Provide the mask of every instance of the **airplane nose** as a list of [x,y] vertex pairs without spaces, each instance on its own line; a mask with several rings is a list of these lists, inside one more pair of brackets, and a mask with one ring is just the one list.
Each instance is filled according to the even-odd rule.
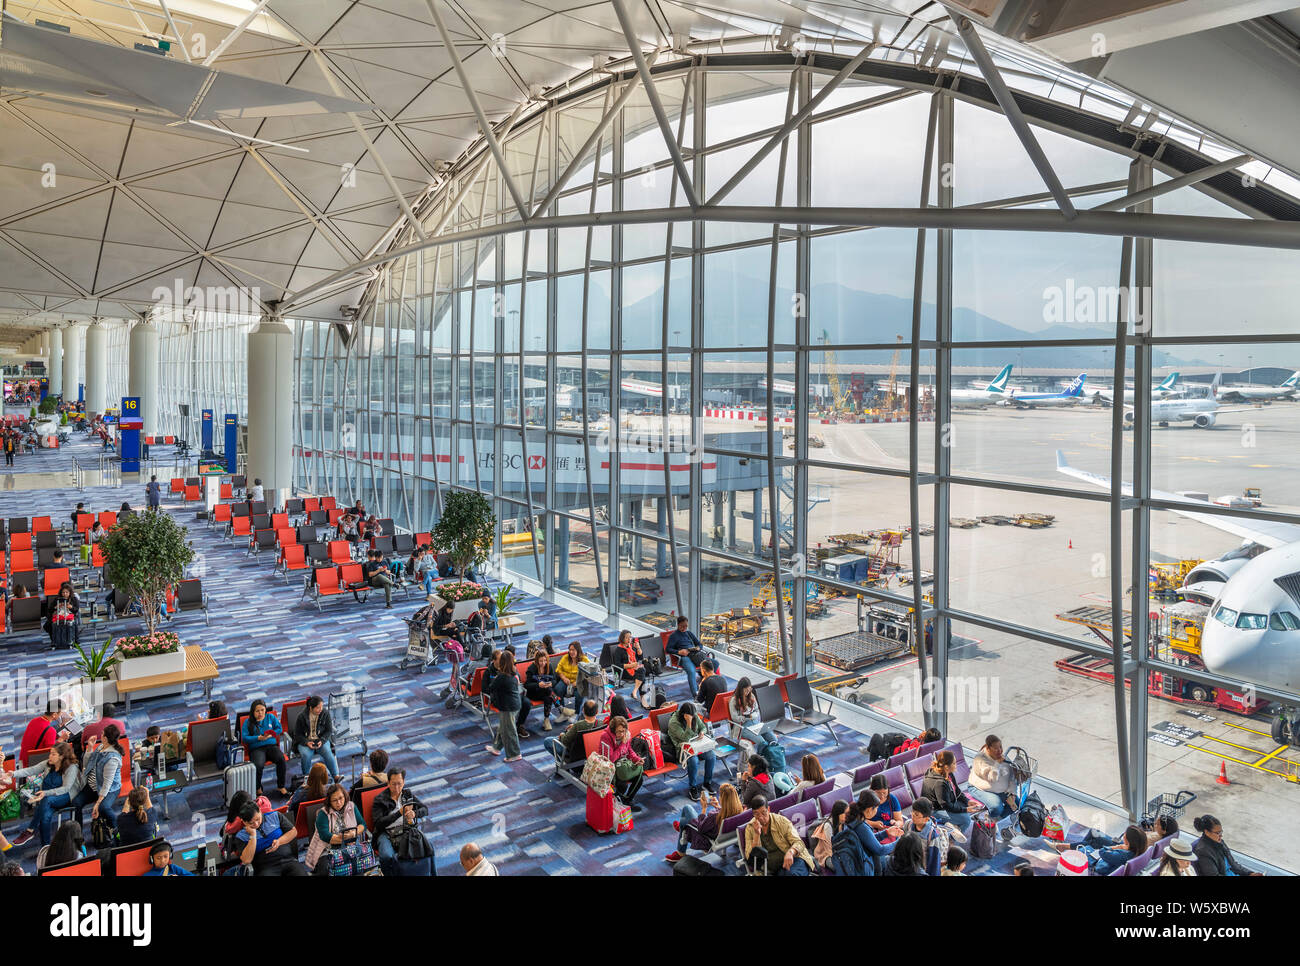
[[1259,684],[1270,683],[1261,679],[1264,672],[1265,656],[1262,652],[1264,631],[1251,631],[1227,627],[1211,618],[1205,623],[1201,640],[1201,655],[1208,669],[1213,672]]

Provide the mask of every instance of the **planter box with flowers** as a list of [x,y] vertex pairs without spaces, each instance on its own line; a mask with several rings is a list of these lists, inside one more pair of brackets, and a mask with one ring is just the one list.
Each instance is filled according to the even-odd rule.
[[484,589],[482,585],[474,582],[453,580],[438,585],[434,588],[435,594],[443,600],[454,604],[453,620],[465,620],[477,611]]
[[[117,681],[183,671],[186,667],[185,653],[176,634],[164,631],[156,631],[153,633],[120,638],[115,643],[118,662],[115,667]],[[185,693],[186,684],[180,683],[133,693],[134,698],[145,698]]]

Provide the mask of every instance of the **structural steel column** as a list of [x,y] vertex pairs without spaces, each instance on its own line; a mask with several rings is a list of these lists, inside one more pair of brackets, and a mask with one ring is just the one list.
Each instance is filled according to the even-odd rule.
[[71,324],[64,330],[63,339],[64,344],[62,374],[62,380],[65,402],[75,402],[78,398],[82,372],[81,360],[82,352],[82,326],[75,324]]
[[293,388],[293,340],[291,330],[280,318],[265,315],[257,326],[249,332],[247,358],[248,423],[247,446],[247,474],[250,479],[259,477],[267,490],[288,489],[292,484],[293,454],[292,396]]
[[139,399],[143,433],[150,436],[157,433],[159,366],[159,330],[150,320],[138,322],[131,330],[129,340],[128,377],[128,395]]
[[63,382],[62,377],[63,341],[62,332],[58,327],[47,331],[49,352],[47,373],[49,379],[48,394],[53,395],[61,395]]
[[86,329],[85,346],[85,409],[87,413],[103,413],[107,407],[108,355],[108,330],[102,323],[95,321]]

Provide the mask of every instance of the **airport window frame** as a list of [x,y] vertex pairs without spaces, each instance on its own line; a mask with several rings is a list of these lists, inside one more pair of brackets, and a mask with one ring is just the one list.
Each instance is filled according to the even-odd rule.
[[[449,458],[456,459],[466,434],[472,448],[490,436],[495,453],[502,453],[507,434],[518,434],[526,457],[540,435],[546,466],[554,466],[557,444],[578,444],[589,450],[597,433],[587,419],[587,370],[595,359],[608,365],[607,373],[623,372],[623,358],[661,358],[661,377],[667,385],[669,357],[688,357],[690,372],[690,416],[697,424],[704,407],[705,359],[737,352],[765,352],[754,347],[707,345],[704,336],[708,321],[704,316],[705,258],[717,252],[772,249],[790,243],[795,253],[795,292],[808,296],[812,240],[873,227],[862,223],[830,226],[785,222],[775,204],[771,237],[706,245],[706,219],[644,223],[666,226],[664,251],[622,259],[623,231],[635,221],[615,222],[610,233],[610,259],[594,261],[591,255],[593,234],[604,221],[596,215],[607,208],[618,213],[626,181],[645,169],[625,169],[622,156],[628,135],[623,111],[615,113],[572,182],[552,197],[548,213],[588,200],[583,267],[560,271],[558,253],[561,228],[550,226],[524,231],[519,273],[507,270],[507,246],[499,242],[503,234],[492,235],[493,269],[480,283],[478,275],[483,247],[477,237],[472,241],[447,240],[428,250],[397,256],[380,267],[377,285],[384,293],[353,326],[352,336],[344,341],[341,326],[332,326],[323,340],[318,329],[311,340],[298,339],[299,353],[310,353],[312,365],[320,364],[322,372],[314,374],[315,452],[325,454],[331,483],[347,482],[349,499],[355,493],[384,507],[386,488],[377,482],[385,477],[397,480],[404,500],[412,489],[409,518],[423,529],[436,515],[444,493],[452,489],[480,489],[507,503],[522,507],[547,528],[540,548],[535,536],[532,550],[540,581],[510,572],[522,586],[563,603],[569,595],[556,585],[557,520],[570,520],[588,527],[597,538],[594,559],[601,603],[612,624],[636,619],[619,605],[619,580],[628,578],[616,551],[603,560],[598,543],[603,534],[613,549],[622,535],[660,540],[665,535],[638,528],[623,519],[622,500],[607,499],[608,519],[598,519],[595,499],[588,499],[586,514],[557,499],[555,476],[546,471],[541,487],[529,477],[528,460],[524,459],[522,499],[502,494],[502,464],[496,459],[486,479],[477,460],[475,487],[450,471],[444,479],[437,460],[440,443],[449,443]],[[1149,597],[1144,579],[1150,554],[1150,513],[1169,506],[1150,496],[1151,430],[1142,416],[1149,413],[1153,350],[1166,345],[1243,341],[1232,337],[1158,337],[1132,332],[1127,319],[1116,320],[1116,337],[1056,340],[952,341],[954,232],[977,229],[917,227],[917,269],[914,281],[913,333],[901,346],[910,353],[910,384],[915,394],[922,352],[934,354],[935,426],[945,425],[951,417],[952,354],[968,347],[1094,347],[1115,349],[1117,359],[1131,350],[1137,427],[1126,441],[1120,419],[1111,420],[1111,458],[1118,466],[1127,445],[1132,457],[1133,495],[1123,495],[1113,472],[1110,493],[953,474],[949,455],[936,434],[932,467],[923,471],[919,466],[917,406],[909,406],[910,464],[907,469],[839,464],[810,455],[807,393],[795,393],[795,451],[788,457],[782,449],[767,453],[769,466],[791,467],[795,506],[807,506],[810,468],[859,470],[911,483],[912,560],[920,560],[918,526],[921,505],[933,506],[935,587],[933,601],[926,601],[918,581],[909,594],[848,584],[820,574],[814,577],[791,571],[780,555],[751,557],[710,546],[704,536],[703,479],[698,460],[690,465],[686,535],[669,527],[670,560],[674,586],[665,596],[677,612],[700,618],[703,596],[699,571],[702,557],[719,558],[752,566],[756,560],[771,567],[776,582],[792,579],[796,589],[789,612],[777,600],[776,613],[786,670],[803,670],[810,660],[805,643],[804,584],[808,579],[852,593],[911,607],[925,620],[935,622],[933,655],[918,655],[924,678],[945,681],[948,671],[946,623],[951,620],[1025,637],[1071,651],[1090,651],[1124,668],[1134,687],[1126,689],[1120,674],[1112,691],[1117,725],[1117,749],[1124,807],[1135,813],[1145,801],[1147,777],[1146,759],[1147,677],[1161,665],[1147,653]],[[993,488],[1108,503],[1112,559],[1123,559],[1125,533],[1130,535],[1133,629],[1129,644],[1107,648],[952,607],[946,585],[952,569],[948,551],[948,501],[952,485]],[[416,464],[409,475],[401,462],[358,460],[343,447],[326,445],[320,413],[332,404],[335,415],[331,431],[338,434],[341,414],[348,409],[348,388],[329,401],[323,393],[323,370],[332,364],[364,366],[364,379],[396,380],[401,349],[383,355],[378,372],[357,355],[360,329],[391,325],[390,316],[374,307],[390,301],[393,272],[413,258],[414,295],[398,294],[399,306],[409,297],[430,309],[415,311],[416,372],[427,362],[430,391],[434,385],[434,360],[449,359],[448,418],[439,418],[432,395],[421,397],[417,374],[414,413]],[[778,147],[782,171],[791,170],[796,197],[783,203],[807,210],[811,203],[811,159],[817,123],[870,111],[872,107],[911,97],[928,98],[930,104],[920,207],[953,209],[953,189],[935,175],[957,161],[954,122],[956,98],[970,96],[945,86],[937,89],[868,69],[867,76],[884,91],[811,114],[795,127],[795,135]],[[648,264],[663,264],[669,269],[678,258],[690,259],[690,327],[684,343],[661,338],[659,349],[623,349],[621,287],[623,270]],[[425,224],[431,229],[471,230],[497,225],[504,233],[516,216],[503,178],[491,176],[492,166],[482,145],[465,157],[447,181]],[[722,57],[705,65],[696,61],[655,71],[656,84],[684,79],[682,111],[669,122],[691,121],[690,151],[685,160],[693,185],[704,186],[708,160],[724,150],[763,143],[783,126],[779,119],[757,131],[712,145],[708,140],[707,118],[713,105],[708,98],[709,75],[720,70],[755,70],[760,68],[729,63]],[[507,287],[517,286],[523,303],[533,282],[545,281],[545,348],[523,345],[527,312],[521,304],[514,352],[506,350],[504,313],[493,312],[495,338],[490,352],[462,345],[463,294],[484,289],[502,297]],[[609,272],[609,348],[591,346],[588,296],[582,308],[584,337],[579,352],[559,349],[561,324],[556,307],[561,279],[579,276],[588,286],[593,272]],[[543,107],[541,118],[526,123],[504,139],[510,145],[515,137],[536,137],[529,200],[537,201],[539,172],[546,169],[543,186],[554,185],[568,164],[558,156],[558,116],[567,106],[561,100]],[[576,355],[581,363],[584,426],[579,430],[557,425],[557,371]],[[1152,235],[1120,236],[1123,256],[1115,271],[1121,284],[1150,287],[1154,270]],[[491,417],[480,421],[479,406],[471,404],[466,419],[461,410],[461,368],[482,356],[491,357],[493,372]],[[794,343],[768,343],[765,353],[771,374],[776,354],[794,354],[793,382],[802,387],[809,384],[810,357],[827,347],[811,340],[807,312],[796,319]],[[845,59],[822,58],[815,63],[788,61],[780,68],[790,73],[792,97],[787,101],[786,119],[812,98],[815,80],[824,82]],[[1106,190],[1129,194],[1152,187],[1157,164],[1148,153],[1131,156],[1127,181],[1067,188],[1069,195],[1084,197]],[[544,363],[548,397],[542,426],[530,424],[524,414],[524,382],[530,369],[536,371],[538,360]],[[600,483],[610,494],[619,493],[618,461],[612,460],[606,476],[593,472],[591,458],[586,459],[583,482],[589,496]],[[672,159],[660,159],[649,166],[658,177],[671,176],[670,208],[683,206],[681,185]],[[935,298],[936,331],[929,337],[921,337],[918,306],[923,290]],[[1044,192],[983,202],[977,207],[991,209],[1025,208],[1043,201]],[[449,301],[446,323],[451,333],[448,347],[434,347],[434,319],[440,298]],[[507,420],[502,391],[508,372],[518,380],[519,419]],[[610,109],[618,85],[638,83],[626,73],[611,72],[605,80],[602,114]],[[1124,604],[1123,567],[1114,567],[1112,578],[1112,612],[1117,618]],[[535,271],[528,241],[546,233],[545,271]],[[832,348],[892,351],[896,343],[832,343]],[[794,514],[793,545],[807,547],[805,513]],[[945,730],[947,712],[941,704],[926,712],[926,723]],[[421,424],[427,424],[434,451],[428,468],[423,464]],[[609,380],[609,413],[620,413],[620,380]],[[1280,332],[1274,335],[1251,334],[1249,342],[1291,342],[1295,336]],[[385,395],[380,415],[387,425],[399,408]],[[439,287],[443,257],[451,260],[451,287]],[[1206,671],[1185,676],[1215,684],[1233,683]],[[453,209],[447,199],[453,195],[478,201],[476,214],[457,199]],[[1101,142],[1086,132],[1062,129],[1066,134],[1095,145]],[[1083,92],[1079,101],[1097,110],[1098,93]],[[416,244],[415,233],[408,228],[394,247]],[[299,465],[307,479],[321,479],[306,459]],[[1010,69],[1008,83],[1023,89],[1026,82]],[[1134,214],[1151,215],[1152,205],[1148,202],[1134,207]],[[614,419],[608,430],[616,447],[621,433]],[[767,487],[767,510],[772,513],[776,487]],[[590,94],[579,106],[587,110],[601,98]],[[665,454],[665,492],[673,493]],[[593,200],[608,186],[609,204]],[[424,483],[433,482],[433,500],[426,500]],[[1208,511],[1230,516],[1243,511],[1221,508]],[[1171,132],[1169,136],[1186,144],[1186,132]],[[1288,522],[1300,522],[1287,514],[1271,514]],[[712,220],[727,221],[725,210],[719,211]],[[925,277],[932,251],[933,277]],[[479,299],[468,299],[471,317]],[[470,264],[465,264],[467,250],[476,253]],[[540,503],[533,498],[538,489],[544,494]],[[666,307],[672,301],[664,291],[662,301]],[[778,174],[776,185],[784,185],[786,178]],[[501,528],[498,524],[497,549],[499,555]],[[728,451],[706,446],[708,453]],[[354,392],[370,394],[358,384]],[[1122,382],[1123,365],[1116,368]],[[425,271],[431,259],[435,269]],[[769,376],[769,410],[772,392]]]

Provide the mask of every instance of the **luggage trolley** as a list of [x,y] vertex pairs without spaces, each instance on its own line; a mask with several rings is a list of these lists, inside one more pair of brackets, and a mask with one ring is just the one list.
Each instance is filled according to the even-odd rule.
[[1157,819],[1174,818],[1181,816],[1187,806],[1197,798],[1196,794],[1186,790],[1175,793],[1168,793],[1162,794],[1149,801],[1141,820],[1141,827],[1148,830],[1153,829]]
[[1010,817],[1014,824],[1018,824],[1019,813],[1032,790],[1033,779],[1039,769],[1037,759],[1030,757],[1024,749],[1018,746],[1012,746],[1005,751],[1004,759],[1010,766],[1016,788],[1015,799],[1016,803],[1015,810]]

